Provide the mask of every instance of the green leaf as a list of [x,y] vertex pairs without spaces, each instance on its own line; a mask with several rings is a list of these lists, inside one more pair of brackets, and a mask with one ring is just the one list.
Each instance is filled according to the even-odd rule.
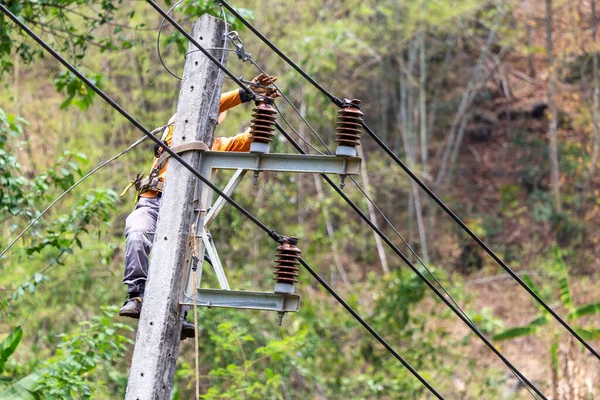
[[600,303],[592,303],[585,305],[578,308],[568,314],[567,318],[571,320],[576,319],[583,316],[588,315],[596,314],[600,313]]
[[558,246],[554,246],[553,249],[555,266],[557,266],[560,274],[559,283],[560,295],[561,301],[566,308],[569,309],[573,308],[571,292],[569,283],[568,270],[564,262],[560,253]]
[[548,315],[549,314],[546,314],[530,322],[528,326],[541,326],[546,324],[549,322]]
[[599,338],[600,338],[600,329],[596,328],[586,328],[574,327],[574,330],[585,340],[595,340]]
[[529,326],[518,327],[509,329],[494,336],[493,335],[493,339],[498,341],[511,339],[513,338],[532,335],[537,331],[537,326],[533,325],[527,325]]
[[[539,290],[535,284],[534,284],[529,275],[525,274],[522,277],[522,279],[526,284],[535,294],[541,298],[542,297]],[[547,313],[546,309],[542,306],[534,299],[533,301],[535,306],[539,308],[543,313]]]
[[38,400],[41,398],[36,394],[28,390],[17,384],[14,384],[4,391],[0,392],[0,400]]
[[555,372],[558,371],[558,366],[559,362],[558,357],[558,349],[559,343],[558,345],[558,340],[555,339],[552,344],[550,350],[552,367]]
[[4,371],[4,366],[9,357],[13,354],[20,342],[23,334],[21,327],[19,326],[13,328],[12,332],[9,335],[0,345],[0,373]]
[[41,398],[34,391],[41,377],[47,370],[44,369],[33,372],[32,374],[28,375],[15,383],[8,388],[0,392],[0,400],[38,400]]

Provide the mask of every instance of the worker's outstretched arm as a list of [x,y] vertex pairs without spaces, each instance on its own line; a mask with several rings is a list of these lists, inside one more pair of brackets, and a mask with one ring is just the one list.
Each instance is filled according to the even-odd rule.
[[251,143],[250,136],[250,129],[248,128],[247,130],[232,137],[220,137],[214,138],[213,143],[211,149],[213,151],[220,151],[243,152],[249,152]]
[[[226,111],[240,104],[250,101],[251,99],[247,92],[243,89],[239,89],[223,93],[220,98],[220,102],[219,113]],[[271,88],[265,88],[277,80],[277,77],[260,74],[251,81],[258,86],[249,85],[253,91],[258,94],[268,94],[274,90]]]

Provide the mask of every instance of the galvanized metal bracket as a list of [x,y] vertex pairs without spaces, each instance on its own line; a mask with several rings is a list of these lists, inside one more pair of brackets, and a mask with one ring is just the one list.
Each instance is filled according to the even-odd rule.
[[211,261],[213,268],[218,280],[220,287],[225,290],[231,290],[229,285],[221,262],[219,257],[212,237],[208,231],[205,228],[202,237],[203,243],[207,253]]
[[360,175],[361,159],[357,157],[349,157],[322,155],[278,154],[243,153],[241,152],[212,152],[205,152],[201,173],[205,176],[209,176],[211,171],[215,169],[241,169],[249,171],[265,172],[269,171],[276,172],[301,173],[351,175]]
[[[206,252],[210,258],[221,289],[209,289],[201,288],[201,271],[195,288],[192,282],[190,257],[186,257],[184,288],[182,292],[180,305],[194,305],[193,296],[196,290],[196,304],[200,306],[277,311],[281,319],[286,312],[298,312],[300,299],[296,294],[231,290],[216,248],[208,229],[226,204],[226,200],[219,196],[213,203],[213,191],[205,185],[198,200],[195,216],[200,227],[195,238],[198,255],[202,261]],[[342,177],[360,174],[361,159],[356,157],[337,156],[228,152],[205,151],[202,155],[199,172],[214,183],[217,170],[236,170],[223,191],[226,195],[231,196],[248,171],[253,171],[255,177],[262,172],[277,172],[323,174],[334,174]]]
[[[282,313],[299,311],[300,297],[294,294],[284,294],[268,292],[260,292],[229,290],[208,289],[197,289],[196,303],[198,306],[227,308],[246,309],[269,311],[273,311]],[[193,305],[193,298],[185,295],[181,302],[182,305]]]
[[[213,223],[215,219],[218,214],[227,203],[227,202],[223,197],[219,196],[219,197],[214,203],[207,214],[204,220],[204,227],[207,228]],[[233,176],[223,191],[227,196],[231,196],[233,192],[241,182],[247,171],[243,169],[237,169]]]

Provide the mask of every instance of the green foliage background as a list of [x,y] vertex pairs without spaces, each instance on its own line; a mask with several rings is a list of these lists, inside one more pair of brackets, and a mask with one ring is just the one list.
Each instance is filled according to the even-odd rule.
[[[239,10],[314,77],[339,97],[361,98],[368,123],[430,184],[438,169],[438,154],[490,31],[497,33],[488,51],[502,59],[507,69],[525,68],[525,57],[534,53],[542,80],[544,75],[543,33],[538,20],[531,46],[523,45],[526,27],[536,23],[520,17],[521,2],[429,1],[305,1],[239,2]],[[148,169],[153,147],[147,142],[89,179],[42,219],[0,261],[0,399],[111,399],[124,397],[137,322],[114,317],[126,294],[121,281],[124,243],[124,220],[132,208],[132,195],[121,200],[117,195],[138,170]],[[548,191],[546,137],[536,133],[546,121],[513,122],[505,135],[482,144],[466,138],[470,154],[489,153],[504,175],[478,174],[465,152],[453,166],[454,180],[438,190],[442,197],[517,270],[530,273],[528,281],[539,292],[564,315],[574,311],[593,344],[598,347],[597,235],[598,181],[586,178],[591,156],[591,113],[566,93],[588,93],[583,81],[581,87],[565,87],[561,107],[571,121],[561,136],[561,167],[565,206],[559,214],[552,205]],[[328,188],[322,197],[312,177],[262,174],[256,186],[244,181],[234,198],[279,232],[299,237],[304,256],[400,354],[447,398],[486,399],[526,397],[502,363],[493,357],[389,250],[389,272],[384,274],[372,232]],[[427,399],[426,390],[306,274],[301,274],[298,290],[303,299],[299,314],[286,316],[280,329],[273,314],[228,310],[200,309],[201,399]],[[0,204],[2,248],[54,199],[93,166],[117,153],[142,135],[0,15]],[[163,70],[154,48],[160,19],[145,2],[47,0],[3,2],[148,128],[163,125],[175,111],[180,84]],[[553,352],[565,337],[544,314],[543,325],[534,319],[539,310],[515,287],[496,281],[497,267],[474,250],[469,241],[422,196],[432,269],[484,333],[495,336],[508,356],[548,394],[552,388]],[[239,213],[227,207],[212,232],[234,288],[271,291],[274,244]],[[330,146],[334,146],[336,109],[228,14],[227,18],[255,60],[272,75]],[[363,142],[373,197],[421,255],[411,184],[366,137]],[[409,152],[419,147],[417,110],[419,41],[426,47],[427,76],[424,85],[431,128],[427,139],[432,159],[427,163]],[[194,396],[194,343],[182,342],[172,399],[188,399]],[[181,74],[187,43],[167,25],[160,47],[169,67]],[[585,11],[570,30],[558,26],[557,48],[564,66],[573,59],[568,37],[589,36]],[[484,110],[498,112],[501,82],[493,80],[480,89],[472,105],[472,121]],[[186,28],[204,12],[221,15],[216,1],[186,1],[173,13]],[[250,116],[250,104],[231,110],[216,135],[229,136],[247,127]],[[250,80],[258,71],[230,55],[228,68]],[[286,117],[300,133],[316,144],[290,108],[279,102]],[[351,184],[344,191],[366,211],[368,203]],[[278,136],[271,151],[292,152],[291,146]],[[580,59],[589,58],[594,45],[582,39]],[[343,281],[332,253],[336,252],[350,282]],[[205,285],[217,286],[215,276],[205,271]],[[587,358],[590,374],[599,373],[594,360]],[[499,342],[517,336],[515,332],[532,334],[529,338]],[[567,14],[578,16],[565,4],[556,5]],[[565,303],[565,286],[574,296]],[[412,110],[401,121],[401,108]],[[534,92],[535,101],[545,96]]]

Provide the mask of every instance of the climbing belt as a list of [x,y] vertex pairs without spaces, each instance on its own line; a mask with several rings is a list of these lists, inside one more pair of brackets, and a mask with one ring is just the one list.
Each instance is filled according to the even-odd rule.
[[194,293],[193,297],[194,331],[195,366],[195,381],[196,399],[200,399],[199,384],[200,377],[199,370],[199,348],[198,325],[197,302],[197,271],[199,260],[197,247],[196,228],[196,223],[192,224],[190,239],[192,244],[191,246],[193,281],[193,289]]

